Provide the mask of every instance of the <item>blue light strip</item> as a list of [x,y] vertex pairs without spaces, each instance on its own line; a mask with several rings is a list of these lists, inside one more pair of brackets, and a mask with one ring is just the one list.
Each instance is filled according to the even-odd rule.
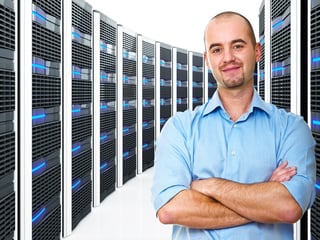
[[150,145],[148,144],[143,144],[142,148],[144,149],[148,147]]
[[106,134],[102,136],[100,136],[100,141],[106,140],[108,137]]
[[38,115],[34,115],[32,116],[32,120],[42,119],[46,117],[46,114],[40,114]]
[[107,168],[108,164],[107,163],[103,163],[102,165],[101,163],[100,170],[102,171]]
[[32,14],[36,16],[38,18],[40,18],[40,20],[45,21],[47,20],[46,17],[43,16],[39,13],[35,11],[32,11]]
[[72,35],[76,38],[81,39],[81,35],[75,32],[72,32]]
[[279,21],[272,25],[272,29],[276,28],[280,26],[281,26],[284,21],[282,20]]
[[313,59],[312,57],[312,62],[319,62],[320,61],[320,57],[314,57]]
[[78,187],[81,183],[81,180],[80,179],[76,181],[76,182],[72,184],[72,190],[73,190]]
[[124,158],[128,156],[129,156],[129,152],[124,152],[123,155]]
[[320,190],[320,184],[315,184],[315,188],[318,190]]
[[320,125],[320,120],[312,120],[312,124],[316,125]]
[[32,173],[38,172],[39,171],[46,167],[46,162],[43,162],[41,163],[36,166],[32,168]]
[[283,67],[274,67],[276,68],[272,68],[273,73],[275,71],[281,71],[285,68]]
[[77,113],[81,111],[81,109],[77,108],[79,109],[72,109],[72,113]]
[[46,210],[45,206],[44,208],[42,208],[39,212],[35,214],[36,215],[32,217],[32,223],[36,221],[45,214]]
[[33,62],[32,67],[40,69],[44,69],[45,71],[46,67],[47,66],[43,65],[34,63]]
[[77,146],[73,148],[72,147],[72,152],[74,152],[80,149],[82,147],[79,145]]

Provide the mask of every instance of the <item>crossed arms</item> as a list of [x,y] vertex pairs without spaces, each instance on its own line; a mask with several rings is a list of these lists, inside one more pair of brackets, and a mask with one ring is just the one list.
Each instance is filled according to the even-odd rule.
[[281,222],[284,223],[293,223],[299,220],[303,213],[299,205],[285,187],[280,182],[289,181],[296,173],[296,167],[288,167],[288,162],[283,162],[273,173],[268,182],[257,183],[253,184],[243,184],[219,178],[211,178],[192,182],[190,189],[181,191],[156,212],[160,221],[165,224],[177,224],[195,228],[208,229],[212,228],[216,229],[242,225],[250,222],[273,223]]

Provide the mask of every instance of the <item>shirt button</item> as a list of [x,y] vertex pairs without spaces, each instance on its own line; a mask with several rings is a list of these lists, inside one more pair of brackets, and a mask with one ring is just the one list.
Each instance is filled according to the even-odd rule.
[[231,153],[232,156],[235,156],[236,152],[235,150],[232,150]]
[[236,128],[237,126],[237,124],[234,124],[233,127]]

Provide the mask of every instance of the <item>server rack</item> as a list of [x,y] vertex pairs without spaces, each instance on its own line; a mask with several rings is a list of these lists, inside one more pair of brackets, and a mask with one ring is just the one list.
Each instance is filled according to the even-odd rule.
[[154,165],[155,129],[155,60],[155,41],[139,34],[137,37],[138,54],[137,52],[137,94],[138,92],[137,99],[138,103],[137,110],[138,115],[137,120],[137,137],[138,169],[138,173],[141,173]]
[[204,81],[207,82],[207,94],[204,95],[206,96],[205,101],[206,101],[212,97],[215,92],[217,88],[217,83],[213,75],[211,70],[206,68],[204,69],[206,69],[205,73],[207,76],[207,80]]
[[87,214],[91,212],[92,192],[92,160],[93,156],[92,143],[92,69],[92,14],[92,6],[81,0],[74,0],[72,1],[64,1],[64,24],[64,109],[64,185],[64,212],[64,220],[63,235],[65,236],[69,234]]
[[33,8],[33,25],[32,29],[33,41],[32,47],[33,51],[32,68],[33,87],[32,94],[32,99],[33,111],[32,118],[33,122],[32,137],[32,168],[33,182],[32,186],[33,212],[33,239],[51,238],[60,236],[61,228],[61,207],[60,203],[61,181],[61,161],[60,157],[61,147],[61,121],[60,117],[61,107],[61,77],[60,73],[61,63],[61,1],[53,1],[49,4],[44,1],[34,1]]
[[189,107],[192,111],[196,106],[203,104],[204,102],[204,59],[203,54],[195,52],[189,51],[189,83]]
[[172,97],[173,99],[172,86],[173,82],[172,81],[172,48],[170,45],[160,42],[156,42],[156,103],[157,107],[156,112],[156,136],[159,135],[162,128],[168,119],[172,116],[173,112],[173,106]]
[[14,60],[16,51],[16,23],[15,25],[16,14],[14,8],[14,2],[12,0],[0,2],[0,30],[2,38],[0,40],[0,84],[1,88],[0,123],[0,190],[1,188],[0,197],[0,235],[2,239],[14,239],[15,225],[16,194],[14,188],[14,173],[16,169],[16,134],[14,125],[16,105],[15,101],[16,95],[16,69]]
[[118,116],[117,135],[118,139],[117,156],[117,184],[119,188],[130,179],[136,176],[137,166],[137,91],[137,33],[119,24],[118,27],[118,56],[117,60],[118,64],[118,97],[117,108]]
[[265,53],[266,48],[265,43],[266,34],[265,34],[267,26],[266,27],[266,22],[265,13],[266,15],[265,7],[265,3],[266,2],[262,1],[259,11],[259,42],[261,46],[261,58],[258,64],[258,68],[259,72],[258,77],[258,92],[260,96],[263,100],[267,100],[265,98]]
[[320,17],[320,0],[312,0],[310,8],[310,50],[311,55],[309,59],[310,65],[310,115],[311,129],[314,137],[317,143],[315,151],[316,153],[316,161],[317,165],[316,178],[316,197],[315,202],[311,210],[311,224],[310,229],[311,235],[311,239],[316,240],[320,239],[320,103],[319,105],[320,87],[320,34],[319,36],[320,28]]
[[116,57],[117,59],[117,23],[103,14],[97,11],[94,11],[94,66],[94,151],[94,173],[93,177],[94,183],[94,205],[96,206],[115,190],[116,167],[115,163],[116,155],[116,112],[117,66]]
[[181,111],[180,112],[184,111],[188,109],[188,91],[189,93],[188,86],[188,51],[180,48],[175,47],[172,49],[173,53],[173,65],[172,67],[174,75],[173,76],[173,107],[174,105],[173,113],[177,112]]
[[[308,47],[307,34],[301,31],[307,27],[307,7],[308,3],[306,1],[298,0],[287,1],[283,0],[280,1],[272,0],[270,5],[271,37],[271,55],[270,60],[271,64],[271,97],[271,102],[280,107],[302,116],[308,121],[307,110],[308,107],[307,98],[301,96],[307,96],[307,85],[306,77],[308,73],[307,61],[302,61],[307,58]],[[297,239],[306,239],[308,234],[307,227],[307,213],[299,222],[294,225],[295,235]],[[265,66],[268,64],[266,58]]]
[[291,67],[291,61],[293,58],[290,51],[291,41],[292,28],[291,19],[291,2],[283,0],[279,1],[271,0],[271,17],[272,21],[271,40],[271,62],[272,66],[271,93],[271,102],[281,108],[283,108],[290,112],[291,108],[291,82],[290,80],[292,76]]

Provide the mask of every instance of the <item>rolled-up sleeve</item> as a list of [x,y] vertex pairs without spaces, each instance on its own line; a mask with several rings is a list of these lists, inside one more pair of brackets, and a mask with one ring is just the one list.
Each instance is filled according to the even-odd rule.
[[288,160],[290,166],[297,166],[297,174],[289,181],[282,183],[288,190],[298,203],[303,211],[304,212],[311,207],[315,199],[316,191],[315,192],[316,174],[316,165],[314,148],[316,143],[307,124],[301,119],[297,120],[299,121],[289,122],[291,130],[287,131],[287,135],[284,141],[284,147],[283,149],[285,157],[284,156],[285,160]]
[[163,128],[159,137],[156,142],[155,161],[153,181],[151,191],[153,204],[156,212],[165,204],[178,193],[181,191],[189,188],[191,182],[190,161],[190,155],[188,150],[187,141],[185,134],[185,131],[182,131],[183,125],[179,117],[176,116],[169,119]]

